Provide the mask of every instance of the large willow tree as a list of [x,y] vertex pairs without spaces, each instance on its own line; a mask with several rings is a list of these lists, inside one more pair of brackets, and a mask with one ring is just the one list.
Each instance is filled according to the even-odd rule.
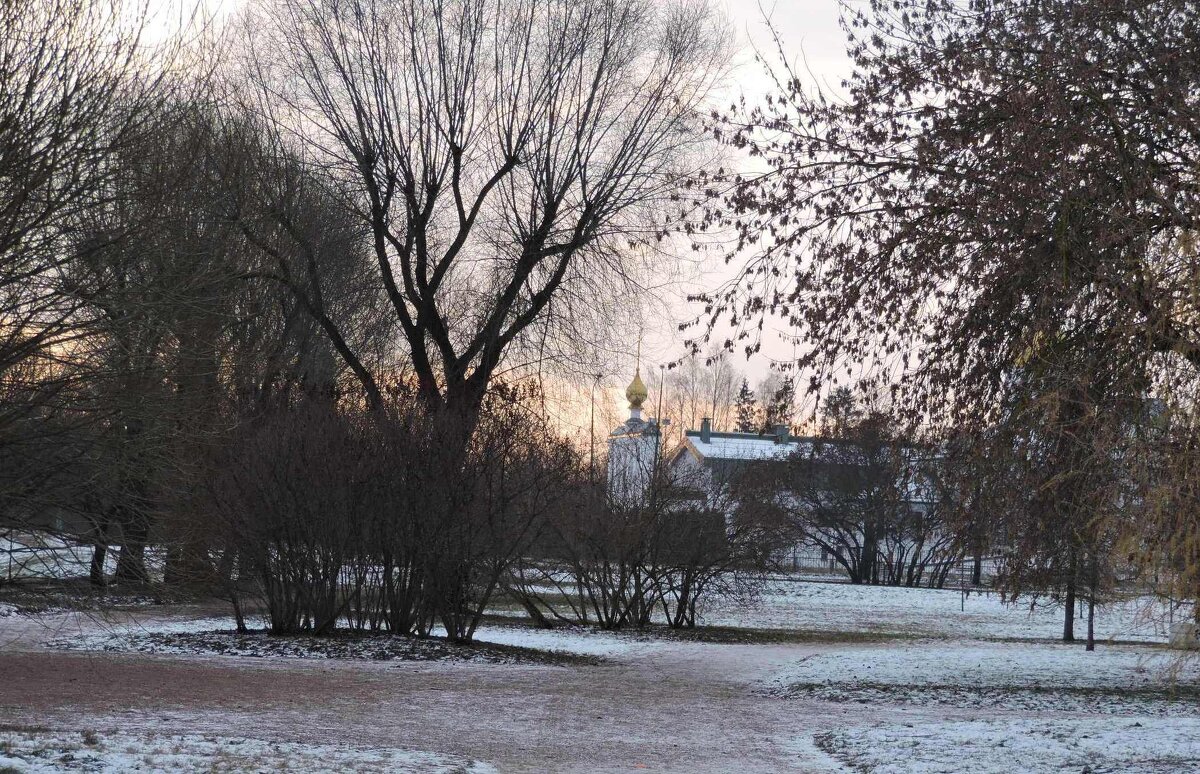
[[[636,245],[652,245],[663,234],[685,181],[707,160],[701,115],[726,62],[728,37],[718,16],[705,4],[632,0],[271,0],[255,18],[253,73],[276,129],[356,211],[424,402],[437,414],[447,410],[469,429],[493,378],[535,330],[537,346],[583,334],[576,323],[608,298],[636,291]],[[370,401],[378,401],[378,376],[352,362]]]

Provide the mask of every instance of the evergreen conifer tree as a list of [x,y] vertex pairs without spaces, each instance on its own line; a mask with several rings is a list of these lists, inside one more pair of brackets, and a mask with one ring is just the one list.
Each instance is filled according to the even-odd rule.
[[794,379],[790,376],[786,376],[782,381],[779,386],[764,403],[764,426],[766,431],[771,432],[777,425],[783,425],[791,427],[794,408],[795,394]]
[[736,432],[754,432],[758,427],[757,417],[758,413],[755,393],[749,386],[748,380],[744,378],[735,403],[736,413]]

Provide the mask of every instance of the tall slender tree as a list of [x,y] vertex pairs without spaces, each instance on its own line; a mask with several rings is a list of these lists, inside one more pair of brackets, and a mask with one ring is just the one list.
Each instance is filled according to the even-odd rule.
[[756,431],[760,424],[758,420],[758,407],[755,393],[750,387],[747,379],[743,379],[742,383],[736,398],[736,424],[735,428],[737,432],[747,433]]

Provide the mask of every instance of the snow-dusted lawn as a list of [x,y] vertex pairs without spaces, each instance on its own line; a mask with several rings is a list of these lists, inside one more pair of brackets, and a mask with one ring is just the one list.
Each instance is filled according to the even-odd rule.
[[394,748],[360,749],[345,745],[313,745],[289,743],[271,743],[244,738],[188,735],[145,735],[24,731],[0,731],[0,771],[37,772],[79,771],[118,774],[124,772],[337,771],[390,772],[456,772],[478,774],[495,771],[491,766],[448,756]]
[[911,722],[864,727],[818,735],[817,745],[856,769],[884,774],[914,773],[929,774],[1008,774],[1012,772],[1089,772],[1093,774],[1135,772],[1195,772],[1200,765],[1200,720],[1189,718],[1138,719],[1054,718],[1043,717]]
[[1079,712],[1097,715],[1200,716],[1200,672],[1195,661],[1181,659],[1177,653],[1134,646],[1103,646],[1091,654],[1078,645],[1016,642],[920,641],[881,646],[845,649],[809,655],[777,671],[762,687],[768,694],[791,699],[803,698],[880,706],[943,708],[948,711],[986,709],[1017,712]]
[[[773,583],[753,606],[729,599],[708,606],[703,622],[722,628],[711,636],[532,628],[518,621],[488,620],[476,634],[481,643],[594,657],[573,662],[455,658],[415,669],[379,663],[374,650],[305,653],[302,639],[264,648],[261,639],[190,649],[186,638],[233,628],[225,616],[182,619],[179,614],[140,608],[119,619],[89,619],[76,630],[49,637],[57,648],[155,653],[159,659],[259,656],[206,662],[223,671],[257,661],[288,674],[334,671],[355,682],[359,673],[401,679],[425,701],[443,700],[443,714],[420,712],[394,744],[432,751],[451,749],[504,770],[629,770],[648,760],[651,770],[728,771],[1008,772],[1013,771],[1200,771],[1200,660],[1163,647],[1170,612],[1134,597],[1098,610],[1096,652],[1055,640],[1061,631],[1061,609],[1005,604],[994,594],[779,581]],[[134,759],[164,770],[263,768],[282,760],[302,770],[439,770],[463,761],[363,744],[366,749],[171,735],[151,725],[142,736],[102,737],[101,745],[87,745],[78,735],[0,736],[11,745],[0,765],[126,770]],[[694,745],[692,759],[677,766],[664,740]],[[459,724],[473,725],[481,735],[477,747],[455,732]],[[50,759],[56,744],[88,764]],[[20,615],[0,616],[0,632]],[[387,659],[423,658],[398,652]],[[314,666],[313,657],[337,661]],[[506,708],[524,706],[524,717]]]
[[900,687],[924,686],[1005,687],[1036,689],[1086,689],[1139,690],[1170,687],[1173,678],[1186,682],[1200,678],[1195,661],[1180,661],[1178,652],[1134,646],[1099,646],[1095,652],[1087,652],[1081,644],[921,640],[835,650],[804,657],[774,678],[781,685],[810,682],[850,685],[861,683]]
[[[1042,604],[1032,606],[1027,598],[1006,605],[997,594],[988,591],[886,587],[867,587],[838,583],[775,581],[766,588],[754,606],[716,603],[704,611],[705,624],[772,629],[802,629],[981,639],[1054,639],[1062,634],[1062,609]],[[1097,639],[1166,642],[1171,615],[1165,606],[1145,597],[1133,597],[1098,608],[1096,630]],[[1077,620],[1077,637],[1084,633],[1083,619]],[[1186,608],[1175,613],[1177,619],[1190,613]]]
[[[5,533],[0,536],[0,578],[8,579],[57,578],[86,577],[89,571],[93,547],[70,543],[54,537],[19,535]],[[107,558],[106,567],[107,572],[115,571],[115,554]]]

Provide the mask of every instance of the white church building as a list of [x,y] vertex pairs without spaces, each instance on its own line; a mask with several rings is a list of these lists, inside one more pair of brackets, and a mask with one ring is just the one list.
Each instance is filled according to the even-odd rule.
[[706,495],[710,506],[714,506],[722,488],[746,465],[756,461],[784,459],[798,450],[811,447],[812,440],[791,435],[786,426],[777,426],[771,434],[712,431],[711,419],[704,419],[699,430],[684,429],[682,447],[669,452],[669,457],[661,460],[663,431],[670,421],[645,417],[643,408],[648,396],[648,390],[640,375],[640,366],[625,392],[630,413],[628,419],[609,434],[608,479],[609,492],[615,502],[628,506],[644,505],[655,469],[662,465],[673,483]]
[[[669,493],[669,508],[684,508],[723,515],[727,524],[731,524],[739,505],[729,490],[739,475],[756,463],[783,460],[793,457],[821,460],[830,453],[839,465],[859,457],[847,442],[792,434],[787,426],[780,425],[767,432],[719,432],[712,428],[710,419],[703,419],[700,429],[684,429],[679,446],[669,450],[663,449],[663,431],[670,421],[644,416],[643,408],[649,393],[638,369],[626,392],[630,412],[628,419],[609,434],[608,483],[610,499],[616,507],[638,508],[650,505],[651,483],[657,472]],[[924,462],[905,449],[901,485],[905,506],[915,512],[927,512],[936,504],[921,468]],[[814,553],[824,562],[827,554],[817,545],[801,541],[789,553]]]
[[662,452],[662,429],[657,419],[647,419],[643,417],[643,405],[648,396],[648,389],[640,377],[640,366],[626,391],[630,415],[628,419],[610,433],[608,441],[609,448],[607,481],[610,499],[619,507],[641,507],[646,505],[654,472],[660,463],[659,456]]
[[654,472],[661,465],[674,486],[683,486],[707,502],[707,507],[720,509],[726,486],[747,465],[756,461],[781,460],[798,451],[811,449],[813,439],[793,436],[785,425],[778,426],[770,433],[717,432],[712,429],[710,419],[704,419],[699,430],[684,429],[681,447],[666,451],[668,456],[663,459],[663,431],[670,421],[645,417],[643,408],[649,392],[641,377],[639,368],[625,392],[630,412],[628,419],[609,434],[608,479],[609,492],[615,503],[629,507],[645,504]]

